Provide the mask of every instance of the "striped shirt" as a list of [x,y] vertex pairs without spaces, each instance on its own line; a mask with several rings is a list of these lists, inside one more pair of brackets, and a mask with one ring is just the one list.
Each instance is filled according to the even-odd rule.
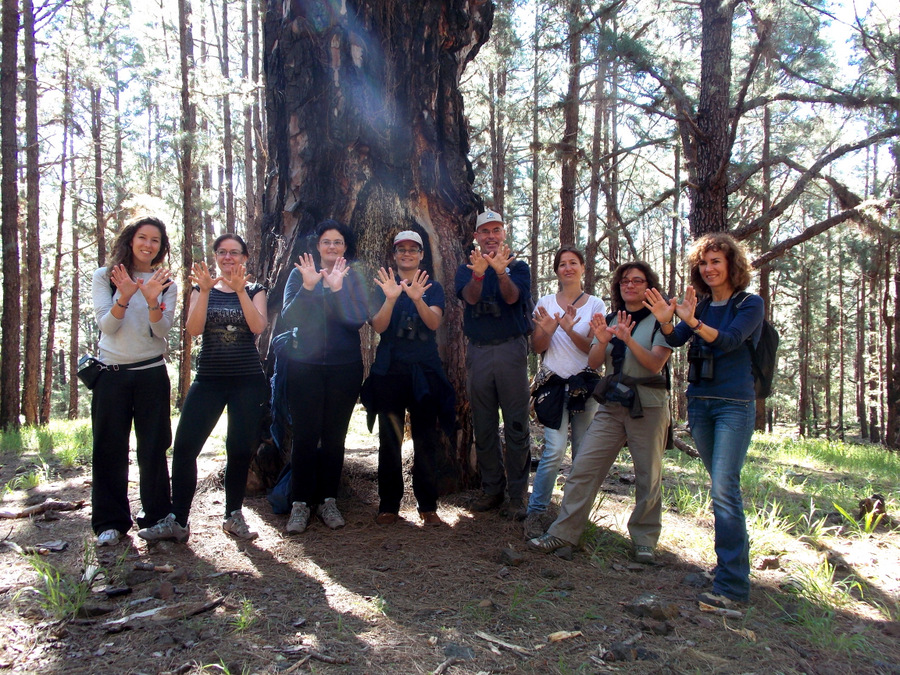
[[[223,377],[246,376],[258,375],[263,372],[256,343],[256,336],[250,329],[243,312],[237,293],[221,291],[213,287],[209,296],[205,327],[202,337],[202,345],[198,360],[196,380],[204,380]],[[254,283],[247,286],[247,292],[251,299],[259,292],[267,290],[263,285]]]

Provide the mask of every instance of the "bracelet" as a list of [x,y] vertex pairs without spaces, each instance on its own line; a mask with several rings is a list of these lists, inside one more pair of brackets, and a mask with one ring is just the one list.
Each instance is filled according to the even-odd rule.
[[483,281],[485,279],[485,275],[478,275],[473,272],[472,277],[473,281],[479,282]]
[[704,325],[702,321],[698,319],[698,322],[696,326],[691,328],[692,332],[696,334],[698,334],[701,329],[702,329]]
[[151,311],[161,310],[161,308],[159,304],[158,304],[154,307],[149,307],[148,305],[148,310]]
[[661,327],[663,326],[670,325],[674,327],[674,315],[669,321],[661,323],[660,326]]
[[505,270],[504,272],[498,273],[497,274],[498,278],[500,276],[506,275],[506,274]]
[[128,308],[128,304],[121,304],[117,298],[115,301],[115,304],[124,309],[126,309]]

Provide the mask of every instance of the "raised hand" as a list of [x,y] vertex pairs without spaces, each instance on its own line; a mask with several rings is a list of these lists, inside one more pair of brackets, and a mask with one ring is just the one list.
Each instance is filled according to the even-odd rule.
[[154,307],[158,305],[158,296],[174,282],[170,277],[170,271],[166,269],[160,268],[153,272],[149,279],[139,281],[139,289],[144,296],[149,307]]
[[542,306],[538,306],[534,314],[534,318],[535,322],[543,331],[549,335],[553,334],[559,324],[560,318],[559,314],[550,315],[548,311]]
[[601,345],[607,344],[611,339],[612,335],[609,331],[607,323],[604,314],[597,313],[593,315],[590,321],[591,332]]
[[299,256],[299,262],[295,263],[295,267],[299,272],[303,280],[303,285],[306,290],[312,290],[318,283],[321,277],[316,267],[314,257],[308,253],[304,253]]
[[400,281],[404,291],[410,299],[414,302],[422,298],[424,294],[432,284],[428,283],[429,279],[429,275],[423,270],[417,270],[412,280],[406,280]]
[[488,258],[482,255],[481,247],[476,247],[469,256],[470,264],[466,266],[477,276],[483,276],[487,270],[488,264]]
[[634,323],[630,315],[624,311],[619,311],[617,318],[617,324],[610,326],[606,329],[611,335],[627,343],[627,342],[630,337],[635,324]]
[[200,290],[204,292],[209,292],[222,277],[213,278],[210,273],[208,266],[205,262],[201,261],[193,264],[189,279],[195,285],[199,286]]
[[339,256],[330,272],[324,269],[319,272],[323,280],[324,285],[332,290],[332,292],[337,292],[341,290],[344,278],[349,272],[346,259]]
[[675,312],[682,321],[685,321],[690,323],[693,318],[697,303],[697,299],[696,292],[693,286],[688,286],[685,292],[684,298],[680,303],[676,303],[675,308]]
[[565,310],[564,314],[559,319],[559,325],[564,331],[568,332],[580,321],[580,317],[577,317],[577,311],[574,305],[568,305]]
[[514,257],[511,253],[510,247],[506,244],[502,243],[495,252],[486,256],[489,264],[498,275],[505,273],[506,269]]
[[649,309],[659,323],[662,324],[670,322],[674,316],[676,304],[676,298],[667,301],[657,288],[650,288],[645,291],[645,297],[642,304]]
[[392,269],[389,267],[387,271],[382,266],[374,279],[375,284],[381,288],[384,294],[386,299],[391,299],[395,300],[400,296],[403,291],[402,287],[396,280]]
[[124,265],[120,264],[112,268],[109,274],[110,280],[116,287],[119,291],[121,297],[125,303],[138,291],[139,287],[138,283],[129,275]]
[[233,264],[230,274],[224,274],[219,277],[224,283],[236,293],[245,288],[251,277],[246,273],[246,267],[243,263]]

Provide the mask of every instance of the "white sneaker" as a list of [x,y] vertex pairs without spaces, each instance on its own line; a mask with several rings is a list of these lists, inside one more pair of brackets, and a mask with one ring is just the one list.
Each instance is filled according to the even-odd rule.
[[97,536],[96,543],[97,547],[113,546],[117,544],[122,536],[118,530],[114,529],[106,529]]
[[304,532],[308,525],[310,517],[310,510],[305,502],[300,502],[294,501],[292,505],[291,513],[287,523],[286,530],[288,533],[297,534]]
[[336,505],[335,498],[326,498],[323,503],[318,506],[317,510],[317,514],[324,524],[331,529],[338,529],[345,526],[346,523]]
[[223,521],[222,528],[225,532],[230,534],[238,538],[250,541],[258,538],[258,533],[250,529],[240,509],[232,512],[230,516]]
[[190,535],[190,529],[189,525],[182,527],[177,521],[174,514],[170,514],[159,521],[154,525],[148,528],[144,528],[138,531],[138,536],[147,541],[153,542],[171,540],[180,543],[186,543]]

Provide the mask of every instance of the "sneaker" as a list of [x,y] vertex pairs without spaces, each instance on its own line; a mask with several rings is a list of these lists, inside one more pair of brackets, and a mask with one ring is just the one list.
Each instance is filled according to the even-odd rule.
[[444,525],[444,523],[436,511],[427,511],[421,512],[419,514],[424,526],[439,526]]
[[113,546],[117,544],[122,536],[118,530],[114,529],[106,529],[97,536],[96,543],[97,547]]
[[154,525],[148,528],[143,528],[138,531],[138,536],[149,542],[164,541],[168,540],[175,541],[179,543],[186,543],[190,535],[190,530],[189,525],[183,527],[177,521],[174,514],[170,514],[159,521]]
[[326,498],[323,503],[318,506],[317,510],[317,514],[324,524],[331,529],[338,529],[345,526],[346,523],[336,505],[335,498]]
[[524,523],[524,534],[526,539],[532,539],[540,537],[545,531],[542,512],[533,511],[527,514]]
[[286,526],[287,533],[298,534],[304,532],[308,525],[310,517],[310,510],[305,502],[293,501],[292,506],[291,513]]
[[224,520],[222,526],[222,530],[238,538],[250,541],[258,538],[258,533],[250,529],[243,515],[242,511],[239,509],[232,512],[229,517]]
[[653,548],[649,546],[637,545],[634,548],[634,558],[636,562],[644,564],[653,564],[655,561],[655,553]]
[[741,604],[745,604],[735,600],[733,600],[723,595],[714,593],[710,591],[698,593],[697,598],[698,602],[715,607],[723,609],[732,609]]
[[545,533],[539,537],[531,539],[526,544],[529,549],[545,553],[551,553],[561,548],[574,546],[570,543],[548,533]]
[[486,512],[498,508],[503,502],[503,494],[492,495],[482,492],[483,493],[470,504],[470,510],[476,512]]
[[523,521],[526,517],[527,510],[525,502],[522,498],[511,498],[501,507],[500,515],[508,520]]

